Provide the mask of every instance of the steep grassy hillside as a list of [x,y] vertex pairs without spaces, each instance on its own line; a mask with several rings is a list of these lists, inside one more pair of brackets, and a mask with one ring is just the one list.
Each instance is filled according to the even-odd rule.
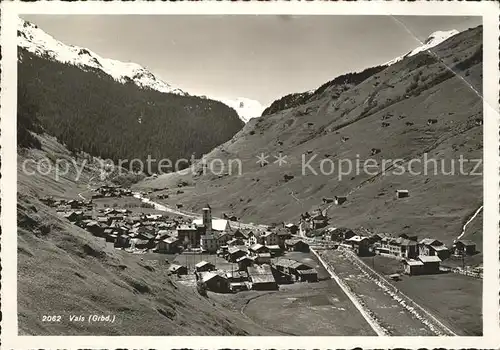
[[[281,110],[277,107],[275,113],[252,120],[233,138],[210,153],[206,159],[222,159],[226,165],[229,159],[242,159],[242,176],[228,173],[227,168],[220,176],[200,173],[201,167],[197,168],[195,174],[171,174],[141,183],[140,188],[169,188],[169,204],[182,203],[185,208],[198,211],[208,201],[216,212],[234,211],[243,221],[271,223],[298,219],[300,214],[320,204],[323,197],[347,195],[349,200],[340,206],[332,206],[328,211],[333,226],[365,227],[377,232],[409,233],[439,238],[449,243],[460,234],[463,223],[482,203],[482,176],[459,174],[458,158],[482,159],[482,26],[455,35],[428,52],[422,52],[381,70],[376,69],[363,78],[338,90],[338,85],[327,84],[320,96],[297,106]],[[379,167],[370,164],[369,173],[352,171],[339,178],[339,162],[350,160],[355,170],[357,160],[361,163],[370,158],[377,162]],[[302,156],[306,161],[315,156],[310,165],[320,174],[309,172],[302,173]],[[255,163],[260,152],[269,155],[270,164],[262,167]],[[409,189],[410,198],[395,199],[396,189]],[[181,179],[190,184],[179,195],[173,189]],[[287,164],[280,166],[272,162],[281,151],[286,157]],[[440,170],[442,160],[446,172],[450,171],[451,163],[455,162],[455,175],[446,175]],[[422,165],[425,153],[430,160],[426,169],[411,159],[419,159]],[[475,162],[464,163],[464,173],[469,173],[475,166]],[[325,174],[319,173],[320,163],[323,158]],[[330,173],[329,161],[333,162],[335,169]],[[383,160],[388,172],[382,173]],[[436,119],[435,123],[428,125],[429,119]],[[408,172],[410,168],[419,175],[413,175]],[[373,148],[381,151],[372,155]]]
[[302,93],[295,93],[289,94],[273,102],[269,107],[264,110],[263,115],[268,115],[276,113],[283,110],[295,107],[323,98],[324,96],[328,96],[331,98],[337,98],[343,92],[357,85],[371,76],[386,68],[386,66],[378,66],[374,67],[368,68],[361,72],[344,74],[324,84],[317,89],[316,90]]
[[[154,264],[135,255],[113,249],[102,240],[79,228],[56,214],[54,209],[42,204],[37,198],[48,195],[71,198],[76,198],[79,192],[86,190],[87,181],[98,173],[93,165],[85,167],[81,178],[76,182],[74,169],[56,182],[54,170],[43,176],[39,174],[30,176],[23,169],[24,160],[37,160],[42,158],[76,160],[74,156],[52,137],[38,137],[42,149],[22,149],[18,155],[18,301],[19,333],[23,335],[221,335],[268,334],[265,330],[235,311],[229,311],[210,298],[201,297],[193,287],[184,286],[167,275],[167,265]],[[69,322],[70,315],[87,317],[92,314],[115,315],[115,323]],[[62,315],[61,323],[42,321],[43,315]],[[34,170],[32,163],[28,163],[26,169],[30,171]],[[84,159],[78,159],[77,165],[81,166]]]
[[[40,123],[47,133],[56,137],[71,150],[82,150],[93,155],[111,159],[116,162],[120,159],[129,161],[135,158],[145,160],[149,154],[154,159],[169,158],[173,163],[180,158],[190,158],[193,153],[199,155],[209,152],[212,148],[227,141],[242,128],[243,124],[235,111],[220,102],[193,96],[184,96],[139,88],[134,83],[120,84],[101,71],[91,68],[86,69],[40,57],[23,49],[19,49],[18,80],[20,89],[29,98],[20,100],[20,104],[30,102],[33,109],[37,110]],[[156,171],[156,162],[151,170]]]

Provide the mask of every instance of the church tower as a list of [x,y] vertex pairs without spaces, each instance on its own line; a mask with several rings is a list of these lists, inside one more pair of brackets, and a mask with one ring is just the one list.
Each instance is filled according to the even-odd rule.
[[207,206],[202,209],[203,211],[203,217],[202,222],[206,229],[206,234],[208,234],[212,233],[212,223],[211,208],[207,203]]

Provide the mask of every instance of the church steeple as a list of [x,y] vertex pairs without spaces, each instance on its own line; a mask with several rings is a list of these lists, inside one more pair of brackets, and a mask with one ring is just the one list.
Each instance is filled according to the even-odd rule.
[[209,204],[207,204],[203,209],[203,213],[202,222],[204,227],[205,225],[206,233],[206,234],[210,234],[212,231],[212,221],[211,208]]

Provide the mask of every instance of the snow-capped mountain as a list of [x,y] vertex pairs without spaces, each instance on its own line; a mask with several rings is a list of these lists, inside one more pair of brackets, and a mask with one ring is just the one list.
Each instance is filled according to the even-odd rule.
[[234,99],[227,99],[215,98],[211,97],[211,99],[217,100],[221,102],[234,109],[238,114],[241,120],[246,123],[251,119],[261,116],[264,108],[259,101],[241,97]]
[[447,31],[437,31],[431,34],[422,45],[418,47],[404,55],[395,58],[385,63],[384,65],[391,65],[402,60],[402,59],[413,56],[420,52],[424,51],[436,46],[451,37],[459,33],[459,31],[455,30],[451,30]]
[[188,95],[185,92],[178,88],[172,86],[156,76],[146,68],[138,64],[129,62],[123,62],[116,60],[104,58],[88,49],[71,45],[67,45],[57,40],[33,24],[22,19],[18,20],[18,46],[22,47],[31,52],[40,56],[50,57],[51,59],[81,67],[83,69],[90,67],[98,69],[111,76],[117,81],[123,83],[131,81],[140,87],[153,89],[161,92]]
[[[23,48],[37,55],[47,57],[54,60],[74,65],[84,69],[87,67],[98,69],[109,75],[119,82],[124,83],[131,81],[142,88],[149,88],[160,92],[177,94],[182,95],[190,95],[179,88],[174,87],[160,78],[144,67],[138,64],[130,62],[124,62],[112,59],[104,58],[88,49],[76,46],[64,44],[45,32],[34,24],[19,18],[18,25],[18,46]],[[258,101],[246,98],[229,99],[223,98],[216,98],[206,97],[221,102],[234,109],[238,114],[241,120],[246,123],[249,119],[260,116],[264,108]]]

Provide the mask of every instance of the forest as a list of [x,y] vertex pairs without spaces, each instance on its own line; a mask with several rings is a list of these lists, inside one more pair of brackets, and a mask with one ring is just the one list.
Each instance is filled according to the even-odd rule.
[[33,142],[25,130],[39,132],[42,128],[47,133],[54,136],[72,151],[83,151],[93,155],[118,162],[119,160],[146,159],[149,154],[152,159],[168,159],[173,162],[182,158],[199,157],[228,140],[243,127],[243,123],[233,109],[220,102],[194,96],[181,96],[138,87],[132,82],[122,84],[100,70],[58,62],[38,56],[20,48],[18,68],[18,89],[20,96],[18,103],[18,123],[19,147],[31,147]]

